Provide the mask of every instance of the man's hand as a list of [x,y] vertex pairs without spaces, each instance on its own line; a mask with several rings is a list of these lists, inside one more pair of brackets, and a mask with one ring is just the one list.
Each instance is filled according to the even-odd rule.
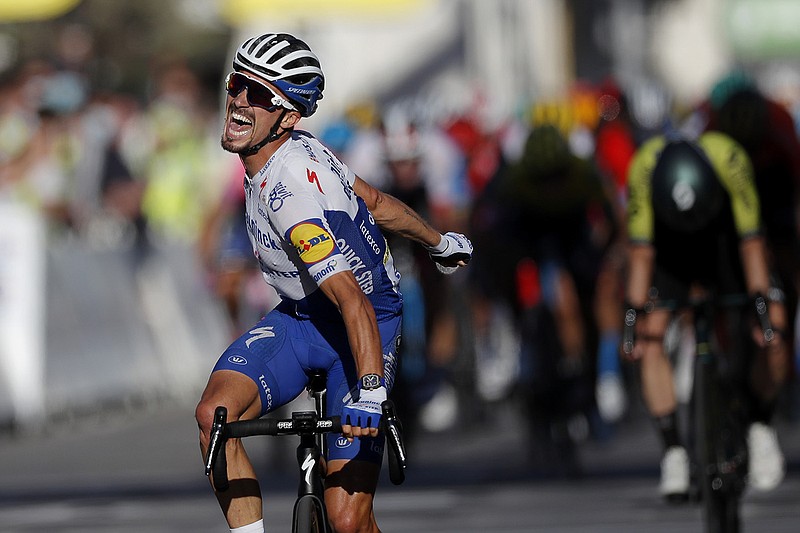
[[432,259],[436,264],[438,270],[445,274],[452,274],[460,266],[465,266],[469,263],[473,251],[473,247],[470,241],[465,235],[453,232],[448,232],[442,236],[440,243],[436,246],[428,248],[429,254]]
[[358,398],[354,398],[344,405],[341,417],[342,423],[342,434],[349,439],[356,437],[377,436],[382,413],[381,405],[387,398],[387,389],[382,385],[370,390],[362,389],[359,381]]

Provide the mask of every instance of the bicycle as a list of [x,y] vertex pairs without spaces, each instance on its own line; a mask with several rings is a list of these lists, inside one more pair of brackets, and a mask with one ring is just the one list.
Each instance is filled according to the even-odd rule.
[[[262,435],[269,436],[282,436],[293,435],[301,437],[297,450],[297,460],[300,476],[298,495],[293,508],[292,533],[331,533],[324,498],[324,487],[326,447],[325,434],[342,432],[340,416],[324,417],[326,405],[325,372],[315,370],[309,374],[308,390],[314,401],[314,411],[294,411],[289,419],[265,418],[227,422],[227,410],[223,405],[216,408],[205,465],[206,476],[212,475],[215,488],[220,491],[228,490],[229,485],[225,444],[228,439]],[[392,400],[385,400],[382,405],[382,419],[381,428],[386,436],[390,480],[395,486],[404,483],[407,460],[402,435],[402,427]]]
[[[767,313],[767,302],[761,294],[752,298],[742,295],[731,295],[717,298],[704,297],[684,302],[659,302],[658,307],[674,310],[685,309],[692,311],[695,336],[694,374],[690,410],[691,428],[694,434],[693,443],[694,476],[699,498],[703,501],[705,530],[709,533],[738,533],[741,529],[741,500],[745,490],[749,461],[746,433],[748,425],[748,399],[746,394],[748,365],[751,360],[753,343],[746,322],[746,307],[749,302],[754,302],[755,312],[765,340],[770,343],[774,335]],[[623,350],[630,354],[635,338],[636,309],[626,311],[623,338]],[[644,312],[652,311],[656,306],[650,303]],[[717,320],[723,310],[726,320]],[[718,332],[722,326],[727,331]]]

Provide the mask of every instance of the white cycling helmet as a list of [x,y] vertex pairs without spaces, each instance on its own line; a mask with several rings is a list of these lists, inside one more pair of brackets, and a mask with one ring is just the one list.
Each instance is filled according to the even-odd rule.
[[309,117],[315,112],[318,100],[323,99],[324,77],[318,58],[305,42],[289,34],[281,33],[268,33],[244,41],[236,52],[233,61],[233,68],[237,71],[249,71],[271,82],[283,92],[286,97],[294,103],[303,117]]

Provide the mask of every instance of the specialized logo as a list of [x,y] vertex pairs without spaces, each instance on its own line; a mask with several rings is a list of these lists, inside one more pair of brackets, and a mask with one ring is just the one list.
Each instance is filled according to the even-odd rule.
[[308,455],[304,460],[301,467],[305,474],[305,480],[308,485],[312,484],[311,483],[312,470],[315,468],[316,462],[312,455]]
[[296,248],[301,259],[307,264],[314,264],[327,257],[334,249],[335,244],[330,234],[322,227],[313,223],[305,222],[299,224],[292,229],[289,234],[289,239]]
[[310,169],[307,169],[307,178],[309,183],[314,183],[317,187],[320,193],[324,195],[324,191],[323,191],[317,175],[315,171],[311,171]]
[[240,365],[242,366],[247,364],[247,360],[243,357],[234,355],[230,356],[229,355],[228,361],[233,364]]
[[264,327],[260,327],[252,329],[247,333],[251,336],[245,341],[246,346],[249,348],[252,343],[258,340],[275,337],[275,333],[272,331],[274,326],[268,326]]

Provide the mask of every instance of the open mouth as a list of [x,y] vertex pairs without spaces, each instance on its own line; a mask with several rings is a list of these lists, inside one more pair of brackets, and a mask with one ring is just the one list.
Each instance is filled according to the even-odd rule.
[[248,117],[236,112],[232,112],[229,116],[226,131],[229,138],[233,139],[242,137],[248,134],[252,130],[253,122]]

